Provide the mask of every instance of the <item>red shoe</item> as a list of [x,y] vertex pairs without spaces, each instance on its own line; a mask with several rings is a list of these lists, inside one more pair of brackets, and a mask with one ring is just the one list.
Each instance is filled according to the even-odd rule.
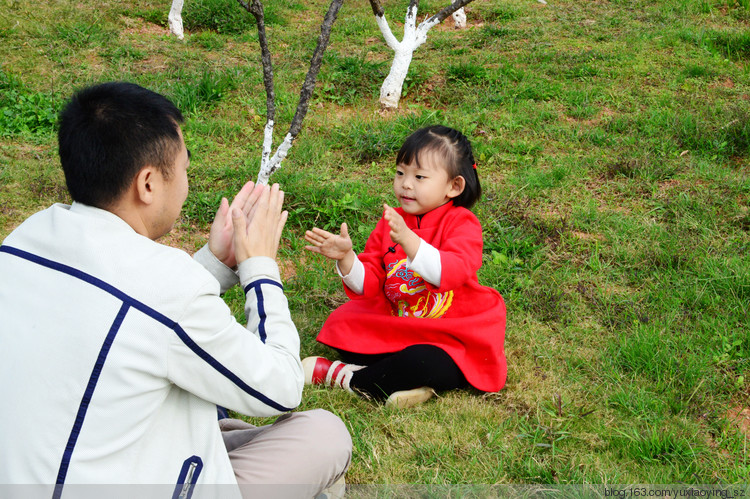
[[332,364],[332,362],[322,357],[316,356],[314,357],[308,357],[302,360],[305,382],[306,385],[319,385],[324,383],[328,371]]
[[364,367],[351,364],[346,364],[340,361],[331,361],[323,357],[315,356],[305,358],[302,363],[306,385],[323,385],[333,387],[348,388],[348,382],[351,378],[351,375],[346,375]]

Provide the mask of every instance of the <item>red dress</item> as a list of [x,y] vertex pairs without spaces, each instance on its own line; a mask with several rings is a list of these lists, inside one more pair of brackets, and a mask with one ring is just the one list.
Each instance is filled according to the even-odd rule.
[[506,316],[504,301],[497,290],[478,284],[477,274],[482,262],[482,231],[480,223],[470,210],[448,203],[420,216],[407,214],[400,208],[396,208],[409,228],[425,241],[439,250],[442,269],[440,287],[433,286],[405,266],[406,256],[400,246],[391,240],[388,223],[381,217],[359,258],[365,266],[364,294],[359,295],[344,287],[351,300],[338,308],[329,316],[317,338],[319,342],[334,348],[361,354],[376,354],[396,352],[414,344],[429,344],[439,347],[449,354],[472,386],[483,391],[492,392],[500,390],[505,384],[507,369],[504,347],[505,322]]

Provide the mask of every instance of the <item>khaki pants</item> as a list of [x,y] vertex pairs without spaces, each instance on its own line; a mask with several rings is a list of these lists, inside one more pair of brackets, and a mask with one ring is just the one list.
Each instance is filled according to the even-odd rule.
[[347,470],[351,460],[352,440],[345,425],[336,415],[321,409],[291,413],[280,416],[273,424],[257,427],[243,421],[234,419],[220,419],[219,423],[232,466],[244,497],[293,498],[312,498],[341,478]]

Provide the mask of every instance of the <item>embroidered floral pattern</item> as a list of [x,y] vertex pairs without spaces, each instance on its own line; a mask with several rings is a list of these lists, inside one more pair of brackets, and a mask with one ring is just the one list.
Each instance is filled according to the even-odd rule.
[[453,299],[453,291],[438,293],[429,291],[424,281],[419,274],[406,267],[406,258],[388,264],[385,284],[384,288],[386,296],[391,303],[393,315],[404,317],[429,318],[441,318],[451,306]]

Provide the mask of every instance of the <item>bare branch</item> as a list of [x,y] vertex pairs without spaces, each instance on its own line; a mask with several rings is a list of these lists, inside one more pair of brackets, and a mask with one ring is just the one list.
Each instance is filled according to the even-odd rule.
[[300,93],[300,100],[294,117],[291,123],[289,134],[294,138],[300,132],[302,121],[307,111],[310,98],[314,90],[316,79],[322,63],[323,54],[327,48],[333,24],[335,21],[339,10],[343,3],[343,0],[332,0],[327,13],[321,26],[321,32],[318,38],[318,42],[310,63],[310,68],[307,74]]
[[417,27],[417,16],[419,4],[419,0],[410,0],[409,6],[407,9],[407,13],[405,17],[404,28],[404,32],[403,39],[405,40],[413,37],[416,31]]
[[394,51],[398,50],[400,43],[393,34],[386,18],[385,19],[384,11],[378,0],[371,0],[371,5],[375,14],[375,19],[387,45]]
[[373,11],[374,15],[378,17],[382,17],[384,14],[384,10],[382,6],[379,1],[380,0],[370,0],[370,4]]
[[257,183],[263,184],[267,183],[271,174],[280,167],[281,163],[286,156],[294,140],[300,131],[309,106],[309,102],[314,90],[317,76],[322,64],[323,55],[328,45],[332,28],[344,0],[332,0],[322,25],[316,48],[311,59],[310,66],[300,93],[300,99],[288,133],[273,155],[271,156],[274,126],[275,108],[275,97],[271,57],[265,27],[263,6],[260,0],[237,0],[240,5],[255,17],[261,49],[261,59],[263,70],[263,77],[267,98],[267,121],[264,130],[264,136],[260,170]]
[[263,71],[263,79],[267,97],[266,103],[267,109],[267,121],[273,121],[275,117],[275,95],[273,81],[273,72],[270,51],[268,47],[268,41],[265,28],[263,7],[259,0],[252,0],[251,5],[242,0],[237,0],[241,6],[255,17],[261,51],[261,60]]
[[456,11],[468,4],[474,0],[455,0],[451,5],[444,8],[436,14],[424,22],[438,24],[446,18],[451,15]]
[[431,28],[437,25],[447,17],[458,11],[474,0],[454,0],[451,4],[434,15],[426,19],[416,26],[419,0],[410,0],[404,24],[404,35],[402,40],[398,41],[394,36],[385,18],[384,12],[379,0],[369,0],[378,25],[386,43],[394,52],[394,58],[389,73],[381,86],[380,95],[380,103],[383,108],[397,108],[402,91],[404,81],[410,65],[414,51],[426,41],[427,35]]

